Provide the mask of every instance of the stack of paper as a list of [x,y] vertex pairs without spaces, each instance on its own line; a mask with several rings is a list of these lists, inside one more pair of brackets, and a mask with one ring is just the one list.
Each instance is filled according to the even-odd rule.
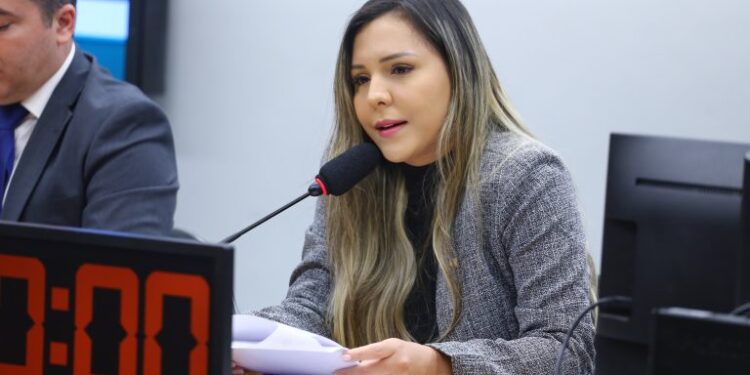
[[264,373],[284,375],[329,375],[340,369],[354,366],[357,363],[342,361],[341,356],[345,349],[330,339],[302,330],[262,318],[249,315],[233,315],[233,326],[232,360],[248,370]]

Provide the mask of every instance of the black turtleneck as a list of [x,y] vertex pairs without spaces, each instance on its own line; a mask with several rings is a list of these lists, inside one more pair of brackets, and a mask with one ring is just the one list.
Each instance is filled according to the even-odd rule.
[[438,269],[431,242],[431,227],[434,204],[433,199],[435,183],[436,169],[434,164],[421,167],[415,167],[405,164],[401,164],[402,170],[405,178],[408,195],[408,204],[405,216],[405,221],[409,238],[414,249],[417,262],[417,275],[414,286],[405,302],[404,313],[405,321],[407,328],[413,337],[420,343],[426,343],[435,339],[438,334],[435,305],[436,278]]

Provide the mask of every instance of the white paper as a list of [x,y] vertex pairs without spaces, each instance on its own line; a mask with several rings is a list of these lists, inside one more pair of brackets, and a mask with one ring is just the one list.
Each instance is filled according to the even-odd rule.
[[283,375],[329,375],[340,369],[355,366],[356,362],[345,362],[340,358],[345,349],[330,339],[299,329],[258,317],[247,315],[233,315],[233,331],[232,358],[234,362],[247,369],[264,373]]

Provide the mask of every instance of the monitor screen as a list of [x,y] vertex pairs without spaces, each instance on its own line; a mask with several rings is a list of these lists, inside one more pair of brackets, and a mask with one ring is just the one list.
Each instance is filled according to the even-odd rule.
[[[643,373],[653,308],[673,306],[728,313],[741,303],[742,275],[750,270],[742,270],[742,205],[745,156],[750,148],[749,144],[730,143],[615,134],[611,136],[608,172],[600,283],[600,297],[619,295],[631,297],[633,301],[630,310],[601,308],[597,330],[597,372],[601,374]],[[635,368],[625,369],[625,363],[641,363]]]
[[0,374],[228,374],[230,363],[232,296],[233,250],[228,246],[109,232],[23,224],[0,223],[0,365]]
[[79,47],[95,56],[100,64],[106,68],[115,77],[121,80],[125,80],[128,36],[129,38],[130,0],[77,0],[77,16],[75,40]]
[[157,94],[163,92],[166,52],[168,0],[78,0],[76,3],[77,13],[75,41],[82,50],[93,55],[101,66],[105,67],[114,77],[132,83],[148,94]]

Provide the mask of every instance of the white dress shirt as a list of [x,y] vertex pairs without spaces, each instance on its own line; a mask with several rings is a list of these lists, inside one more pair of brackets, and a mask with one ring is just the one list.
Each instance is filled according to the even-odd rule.
[[15,130],[15,153],[12,173],[3,197],[3,203],[4,203],[17,166],[23,152],[38,121],[49,101],[54,91],[70,66],[74,57],[76,48],[74,43],[65,61],[55,73],[33,94],[20,103],[29,113],[24,120]]

